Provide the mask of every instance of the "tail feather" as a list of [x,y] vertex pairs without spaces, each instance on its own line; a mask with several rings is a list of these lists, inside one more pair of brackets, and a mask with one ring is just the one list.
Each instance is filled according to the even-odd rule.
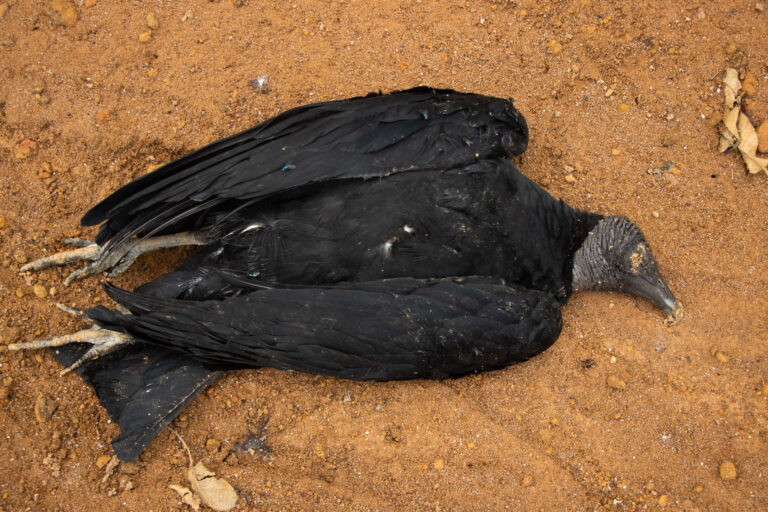
[[[163,349],[141,345],[133,345],[84,364],[77,372],[85,381],[93,386],[102,405],[121,430],[120,435],[112,440],[113,449],[118,458],[126,462],[135,460],[155,437],[198,395],[214,382],[222,372],[208,369],[200,363],[188,357]],[[76,360],[90,347],[86,344],[75,344],[51,349],[57,360],[67,366]]]

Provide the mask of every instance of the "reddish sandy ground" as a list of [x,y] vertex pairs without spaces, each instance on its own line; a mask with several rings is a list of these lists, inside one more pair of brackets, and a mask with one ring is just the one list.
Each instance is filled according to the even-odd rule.
[[[53,306],[57,301],[84,307],[106,300],[94,277],[63,288],[64,270],[51,270],[26,278],[17,274],[21,262],[62,249],[63,237],[95,234],[78,223],[88,206],[154,166],[300,104],[426,84],[514,98],[532,128],[530,149],[519,161],[521,169],[553,194],[580,208],[628,215],[644,229],[669,284],[685,305],[687,317],[670,329],[647,303],[620,295],[593,292],[574,297],[564,310],[565,329],[554,347],[529,362],[492,373],[443,382],[360,383],[268,370],[233,372],[196,400],[174,424],[196,457],[239,489],[242,510],[768,510],[768,354],[768,258],[768,176],[747,174],[738,155],[716,153],[720,79],[727,64],[755,74],[759,87],[747,110],[757,124],[768,116],[768,11],[763,2],[613,2],[589,1],[443,2],[287,1],[159,1],[77,0],[70,15],[50,16],[48,0],[10,0],[0,5],[0,305],[0,340],[4,343],[71,331],[81,325]],[[177,441],[166,430],[134,465],[122,466],[103,484],[99,457],[112,454],[109,441],[118,433],[91,391],[76,375],[58,376],[60,367],[48,353],[0,353],[0,510],[184,510],[169,484],[185,484],[185,458]],[[182,256],[178,251],[143,259],[116,283],[132,287],[167,270]],[[41,393],[59,404],[50,420],[38,422],[33,405]],[[251,453],[235,450],[250,432],[259,433],[262,448]],[[267,74],[270,92],[258,93],[248,81]],[[720,466],[732,461],[736,479],[722,479]],[[36,142],[27,155],[18,144],[27,139]],[[148,14],[156,16],[156,29],[148,28]],[[205,447],[208,439],[221,443],[218,450]]]

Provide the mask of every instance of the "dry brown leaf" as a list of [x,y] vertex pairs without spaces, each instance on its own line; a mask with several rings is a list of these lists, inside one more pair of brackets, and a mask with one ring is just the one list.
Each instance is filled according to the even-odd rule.
[[739,145],[739,139],[738,122],[741,104],[740,99],[741,83],[738,77],[738,72],[732,68],[727,68],[725,74],[723,85],[724,99],[723,126],[720,133],[719,152],[723,153],[735,148]]
[[202,462],[198,462],[195,466],[188,469],[187,475],[193,489],[201,498],[203,503],[215,510],[220,511],[228,511],[236,506],[238,499],[237,494],[232,486],[225,480],[215,477],[215,473],[212,472],[205,467]]
[[230,510],[236,506],[238,500],[238,496],[233,487],[225,480],[218,478],[200,462],[194,464],[190,451],[186,444],[179,434],[172,429],[168,429],[179,439],[187,454],[189,459],[189,467],[187,472],[187,476],[193,491],[197,493],[203,503],[214,510],[225,512]]
[[188,488],[181,486],[174,485],[170,485],[169,488],[177,492],[181,498],[182,502],[190,506],[193,510],[197,511],[200,510],[200,499],[195,495]]
[[748,170],[752,175],[762,171],[768,174],[768,159],[757,157],[756,152],[758,144],[757,132],[747,117],[743,113],[739,116],[738,123],[738,131],[740,138],[740,142],[738,146]]

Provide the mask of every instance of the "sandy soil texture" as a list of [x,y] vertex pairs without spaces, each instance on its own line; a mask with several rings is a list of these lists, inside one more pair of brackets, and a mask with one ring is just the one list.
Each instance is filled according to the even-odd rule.
[[[241,510],[682,510],[733,511],[768,510],[768,257],[768,175],[747,175],[738,154],[717,154],[721,75],[727,65],[753,75],[756,91],[745,107],[755,124],[768,118],[768,10],[766,2],[620,1],[318,1],[194,0],[189,2],[96,0],[9,0],[0,2],[0,334],[2,344],[77,329],[81,324],[53,306],[58,301],[84,308],[107,300],[94,278],[63,287],[67,268],[25,277],[17,273],[24,261],[62,249],[65,236],[94,236],[78,222],[90,204],[157,165],[300,104],[426,84],[514,98],[532,127],[530,149],[517,163],[528,176],[575,207],[630,216],[645,231],[667,281],[686,307],[687,318],[670,329],[648,303],[615,294],[589,293],[574,297],[566,307],[564,333],[551,349],[528,362],[500,371],[446,382],[361,383],[267,370],[231,373],[196,400],[174,424],[197,458],[237,487]],[[164,431],[135,464],[122,465],[103,481],[110,440],[118,433],[91,391],[76,375],[58,376],[59,366],[48,353],[0,352],[0,510],[188,510],[168,485],[185,483],[186,456],[172,434]],[[183,250],[145,257],[115,283],[131,288],[173,267]],[[268,92],[260,92],[251,80],[268,76]]]

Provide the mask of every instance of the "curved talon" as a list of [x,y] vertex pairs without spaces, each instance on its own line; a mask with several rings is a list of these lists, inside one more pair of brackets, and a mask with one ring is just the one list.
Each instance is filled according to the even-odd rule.
[[85,261],[96,261],[101,253],[101,249],[97,244],[93,244],[70,251],[62,252],[46,257],[38,259],[22,266],[19,271],[20,273],[40,270],[55,266],[59,266],[74,262]]
[[87,239],[79,238],[68,238],[64,240],[65,244],[71,245],[77,247],[86,247],[92,245],[98,245],[92,241]]
[[56,306],[61,310],[71,315],[81,318],[91,321],[86,316],[85,310],[73,307],[68,306],[62,303],[57,303]]
[[64,283],[63,281],[64,286],[68,286],[74,281],[81,279],[98,272],[100,265],[96,263],[83,267],[74,271],[65,278]]

